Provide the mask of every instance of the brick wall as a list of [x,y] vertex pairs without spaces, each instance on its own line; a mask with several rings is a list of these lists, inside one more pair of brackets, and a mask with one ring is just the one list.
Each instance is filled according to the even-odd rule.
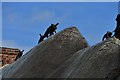
[[19,49],[9,48],[3,47],[1,48],[0,49],[0,63],[1,63],[0,67],[4,66],[5,64],[9,64],[13,63],[16,57],[20,50]]

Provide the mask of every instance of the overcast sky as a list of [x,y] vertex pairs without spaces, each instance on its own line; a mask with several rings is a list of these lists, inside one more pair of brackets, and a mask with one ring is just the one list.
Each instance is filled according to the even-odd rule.
[[74,26],[78,28],[80,32],[86,39],[90,45],[93,45],[101,41],[102,38],[106,31],[112,31],[114,30],[116,26],[116,22],[115,19],[118,13],[118,3],[116,2],[65,2],[45,2],[47,3],[39,2],[34,3],[32,2],[16,2],[12,3],[8,2],[3,2],[2,5],[2,36],[3,46],[6,47],[12,47],[20,49],[24,49],[27,51],[33,47],[36,46],[39,38],[39,33],[44,34],[44,33],[48,26],[50,26],[51,23],[59,23],[57,31],[58,32],[62,30],[71,26]]

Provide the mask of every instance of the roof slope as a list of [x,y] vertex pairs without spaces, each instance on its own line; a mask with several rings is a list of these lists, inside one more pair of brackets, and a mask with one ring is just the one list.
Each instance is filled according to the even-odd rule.
[[62,64],[72,56],[75,52],[84,48],[88,47],[88,45],[86,41],[75,27],[69,27],[71,28],[66,28],[66,29],[60,32],[46,40],[42,42],[38,45],[33,48],[27,53],[17,61],[13,64],[4,70],[3,71],[3,77],[8,78],[36,78],[47,77],[51,75],[51,73],[54,73],[60,66]]
[[70,27],[60,32],[46,40],[41,43],[33,48],[26,54],[13,64],[9,66],[5,69],[3,71],[3,78],[117,78],[113,80],[119,80],[120,76],[120,40],[119,40],[115,38],[111,38],[102,42],[99,43],[93,46],[89,47],[86,41],[75,27]]

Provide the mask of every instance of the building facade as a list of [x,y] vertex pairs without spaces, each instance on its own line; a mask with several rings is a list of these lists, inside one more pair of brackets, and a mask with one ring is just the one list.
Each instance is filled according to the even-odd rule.
[[12,48],[0,47],[0,67],[4,66],[4,65],[13,63],[17,55],[19,54],[20,50],[18,49]]

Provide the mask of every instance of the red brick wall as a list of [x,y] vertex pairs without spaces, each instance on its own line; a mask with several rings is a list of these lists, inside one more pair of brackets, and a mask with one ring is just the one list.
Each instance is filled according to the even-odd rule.
[[0,66],[4,66],[5,64],[9,64],[13,63],[16,57],[19,52],[19,49],[8,48],[2,47],[1,51],[2,49],[2,53],[0,53],[0,62],[3,64]]

